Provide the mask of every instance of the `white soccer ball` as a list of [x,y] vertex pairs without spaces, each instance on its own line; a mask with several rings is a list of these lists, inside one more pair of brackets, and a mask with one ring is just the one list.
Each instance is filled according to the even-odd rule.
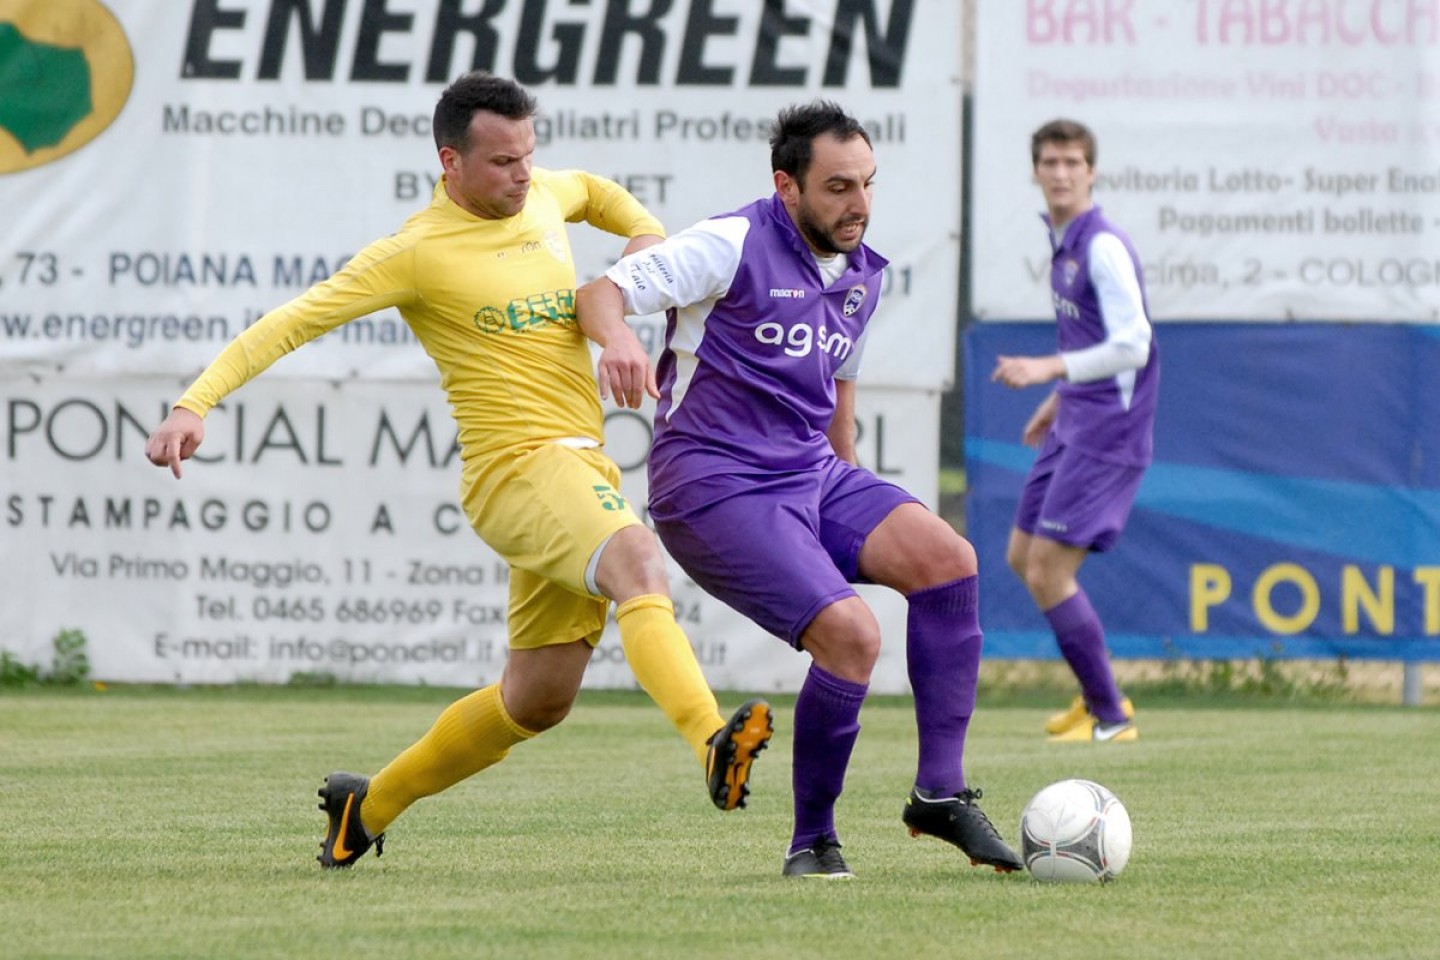
[[1106,882],[1118,876],[1127,865],[1132,846],[1132,829],[1128,811],[1118,798],[1106,787],[1088,780],[1070,779],[1052,784],[1039,791],[1026,806],[1021,818],[1021,857],[1034,879],[1050,882]]

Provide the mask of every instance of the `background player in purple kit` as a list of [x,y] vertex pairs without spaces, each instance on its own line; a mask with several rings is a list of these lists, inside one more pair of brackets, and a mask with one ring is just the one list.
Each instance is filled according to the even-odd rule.
[[796,705],[793,748],[794,830],[782,871],[787,876],[852,878],[842,855],[833,815],[859,728],[858,715],[882,641],[878,621],[850,584],[871,580],[908,596],[907,661],[916,707],[920,755],[915,783],[902,817],[914,835],[931,834],[956,845],[974,861],[1008,872],[1023,866],[976,804],[981,792],[967,787],[961,756],[974,703],[981,646],[975,554],[970,544],[903,490],[854,465],[853,403],[860,337],[876,305],[884,260],[861,243],[870,215],[875,162],[868,136],[859,124],[833,103],[821,101],[781,111],[770,138],[775,195],[706,221],[621,262],[577,293],[577,309],[586,325],[623,324],[624,315],[668,311],[666,348],[659,364],[655,439],[649,462],[651,515],[667,550],[702,588],[813,657]]
[[1159,378],[1159,353],[1148,316],[1140,261],[1129,239],[1091,201],[1096,145],[1093,133],[1081,123],[1062,119],[1045,124],[1031,136],[1033,174],[1045,197],[1052,249],[1051,286],[1057,321],[1058,353],[1041,357],[1000,356],[991,379],[1012,388],[1061,381],[1025,424],[1023,441],[1041,447],[1021,496],[1007,550],[1007,564],[1021,578],[1054,631],[1061,652],[1077,678],[1082,692],[1067,710],[1050,718],[1045,727],[1055,740],[1135,740],[1138,736],[1133,707],[1118,689],[1109,663],[1102,624],[1076,577],[1088,553],[1109,550],[1122,532],[1153,450],[1153,429]]

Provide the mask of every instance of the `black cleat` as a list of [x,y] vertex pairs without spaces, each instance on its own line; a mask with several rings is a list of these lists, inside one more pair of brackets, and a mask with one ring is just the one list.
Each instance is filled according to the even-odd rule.
[[854,879],[855,875],[849,868],[840,853],[841,844],[833,840],[822,839],[809,848],[797,851],[786,856],[781,874],[787,877],[817,878],[831,880]]
[[976,803],[982,796],[982,791],[967,789],[953,797],[933,798],[917,787],[910,793],[902,818],[913,838],[927,833],[954,845],[969,857],[972,865],[987,865],[1002,873],[1022,870],[1024,863],[998,834],[993,825]]
[[745,806],[751,767],[757,755],[765,749],[773,732],[773,716],[769,704],[760,698],[746,702],[735,712],[730,721],[710,738],[706,762],[707,785],[713,803],[721,810],[728,811]]
[[317,859],[323,868],[349,867],[373,845],[378,858],[382,853],[384,834],[372,839],[363,826],[360,817],[360,808],[368,791],[369,778],[360,775],[347,773],[332,773],[326,777],[324,786],[319,789],[318,794],[322,801],[318,806],[328,816],[328,830]]

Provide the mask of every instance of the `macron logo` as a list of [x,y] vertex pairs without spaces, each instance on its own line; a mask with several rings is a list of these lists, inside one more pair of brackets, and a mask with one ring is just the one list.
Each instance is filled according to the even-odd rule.
[[806,290],[798,288],[771,288],[769,291],[769,297],[773,299],[804,299],[806,296]]

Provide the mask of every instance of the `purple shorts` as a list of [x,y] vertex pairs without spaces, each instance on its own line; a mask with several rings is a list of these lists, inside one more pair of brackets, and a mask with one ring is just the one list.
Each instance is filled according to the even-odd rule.
[[699,482],[714,489],[707,506],[655,523],[656,531],[669,553],[701,588],[770,632],[798,647],[800,636],[822,608],[856,593],[849,584],[860,581],[858,562],[860,550],[870,533],[899,505],[918,501],[903,489],[839,459],[831,459],[812,471],[779,475],[759,480],[748,477],[712,477]]
[[1047,437],[1024,485],[1013,525],[1024,533],[1096,552],[1105,552],[1115,544],[1127,521],[1144,473],[1144,467],[1114,464],[1072,449],[1055,439],[1052,431]]

